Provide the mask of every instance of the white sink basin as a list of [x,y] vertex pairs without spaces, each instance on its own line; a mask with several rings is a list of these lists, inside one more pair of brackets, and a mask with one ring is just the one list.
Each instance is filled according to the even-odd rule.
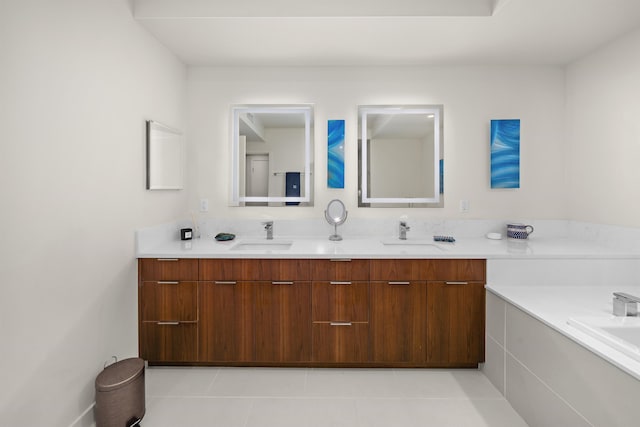
[[243,241],[239,242],[230,248],[230,250],[251,251],[257,251],[288,250],[290,249],[293,243],[292,241],[270,240],[259,240],[255,241]]

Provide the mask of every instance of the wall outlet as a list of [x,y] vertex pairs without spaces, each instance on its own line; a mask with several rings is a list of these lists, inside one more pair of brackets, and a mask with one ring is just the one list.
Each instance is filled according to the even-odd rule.
[[200,202],[200,212],[208,212],[209,208],[209,203],[208,199],[201,199]]
[[467,200],[460,200],[459,207],[460,212],[464,213],[468,212],[470,208],[469,205],[469,201]]

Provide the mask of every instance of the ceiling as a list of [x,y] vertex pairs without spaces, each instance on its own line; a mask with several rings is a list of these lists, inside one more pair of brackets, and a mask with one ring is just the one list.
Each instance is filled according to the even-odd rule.
[[564,65],[640,26],[640,0],[303,0],[133,0],[133,16],[187,65],[247,66],[355,66],[428,65]]

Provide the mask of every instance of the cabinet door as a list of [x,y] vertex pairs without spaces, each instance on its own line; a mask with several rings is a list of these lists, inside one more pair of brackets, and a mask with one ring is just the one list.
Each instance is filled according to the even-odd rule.
[[255,360],[259,362],[307,362],[311,360],[311,282],[303,282],[275,281],[273,282],[254,282],[255,308]]
[[424,363],[426,356],[426,281],[372,281],[371,286],[371,306],[370,321],[371,353],[373,362],[406,363]]
[[200,362],[216,362],[220,361],[237,362],[252,361],[254,356],[253,335],[253,298],[252,285],[246,282],[226,281],[207,281],[200,283],[199,358]]
[[475,365],[484,361],[485,292],[483,282],[446,282],[429,282],[427,294],[428,305],[427,362],[436,364]]

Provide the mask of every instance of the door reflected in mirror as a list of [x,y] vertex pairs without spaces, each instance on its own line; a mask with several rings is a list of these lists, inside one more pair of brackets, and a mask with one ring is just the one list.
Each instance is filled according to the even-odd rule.
[[359,190],[359,207],[443,207],[443,165],[444,161],[442,132],[443,128],[443,105],[427,105],[423,106],[359,106]]
[[232,157],[231,206],[313,206],[312,194],[313,180],[312,172],[313,120],[313,107],[309,105],[245,105],[232,107]]

